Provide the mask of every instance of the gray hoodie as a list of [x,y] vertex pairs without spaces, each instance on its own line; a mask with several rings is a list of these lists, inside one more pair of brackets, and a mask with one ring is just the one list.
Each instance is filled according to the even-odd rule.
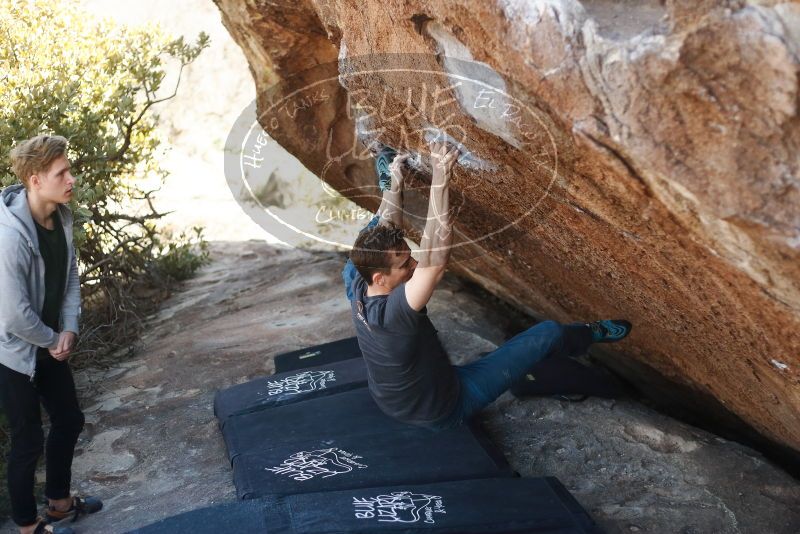
[[[45,264],[40,252],[37,233],[27,200],[27,193],[23,185],[14,185],[0,191],[0,364],[33,377],[35,373],[37,347],[51,348],[58,344],[59,334],[44,324],[41,319],[45,293]],[[80,312],[80,285],[76,259],[73,246],[72,215],[67,206],[59,205],[58,209],[67,244],[68,257],[66,282],[60,317],[61,330],[78,333],[78,319]]]

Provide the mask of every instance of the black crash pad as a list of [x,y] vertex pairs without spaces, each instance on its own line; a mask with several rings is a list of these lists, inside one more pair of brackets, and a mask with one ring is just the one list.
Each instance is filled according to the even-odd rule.
[[511,477],[515,474],[502,455],[483,435],[478,426],[463,426],[438,432],[416,427],[384,432],[377,428],[372,434],[349,435],[321,434],[318,438],[304,442],[287,443],[242,453],[233,459],[234,484],[239,498],[250,499],[269,495],[317,492],[407,483],[427,483],[450,480],[496,477]]
[[230,461],[241,453],[254,451],[287,443],[309,443],[321,438],[368,435],[378,432],[387,433],[406,430],[410,426],[391,418],[382,413],[373,400],[367,388],[360,388],[331,395],[254,412],[229,417],[222,431]]
[[571,357],[552,357],[543,360],[536,364],[524,378],[513,384],[509,391],[517,397],[538,396],[571,395],[593,396],[607,398],[620,398],[629,395],[628,389],[622,382],[607,371],[599,367],[587,364]]
[[214,400],[214,412],[222,429],[230,416],[258,411],[266,408],[288,404],[317,397],[321,397],[367,386],[366,365],[361,357],[338,362],[259,378],[218,391]]
[[353,358],[358,358],[362,357],[356,336],[278,355],[274,359],[275,373],[282,373],[347,360]]
[[384,532],[412,534],[422,532],[473,534],[537,533],[542,534],[597,534],[601,532],[589,516],[556,478],[507,478],[453,481],[430,484],[408,484],[321,493],[283,496],[224,504],[170,517],[133,532],[143,534],[163,534],[179,532],[210,534],[229,531],[300,534],[344,533],[369,534]]
[[234,480],[239,498],[252,498],[263,495],[321,491],[409,482],[428,482],[457,479],[513,475],[512,471],[502,455],[491,443],[476,424],[438,432],[402,423],[383,414],[372,399],[367,388],[363,388],[245,414],[230,416],[222,432],[234,470]]
[[273,503],[265,500],[250,500],[227,502],[186,512],[160,520],[146,526],[129,531],[128,534],[177,534],[181,533],[204,534],[216,534],[228,532],[234,532],[266,534],[280,532],[269,527],[276,521],[270,516],[281,513],[276,511]]

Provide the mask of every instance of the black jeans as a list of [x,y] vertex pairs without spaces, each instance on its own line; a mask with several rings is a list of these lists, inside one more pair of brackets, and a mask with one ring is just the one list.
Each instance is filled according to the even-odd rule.
[[75,444],[84,424],[84,417],[78,404],[73,377],[68,363],[49,358],[37,361],[35,377],[33,383],[28,376],[0,365],[0,400],[5,411],[11,434],[11,448],[7,458],[7,474],[13,521],[19,526],[31,525],[36,521],[37,507],[34,495],[34,479],[37,463],[43,451],[44,439],[41,419],[40,400],[50,417],[51,425],[46,444],[46,477],[45,496],[50,499],[62,499],[70,496],[71,470]]

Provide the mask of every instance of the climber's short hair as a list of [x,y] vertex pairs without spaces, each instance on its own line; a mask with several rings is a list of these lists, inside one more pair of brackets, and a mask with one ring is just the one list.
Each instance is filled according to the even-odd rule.
[[66,138],[56,135],[39,135],[32,138],[19,142],[10,152],[11,169],[23,185],[28,189],[30,176],[47,171],[54,160],[65,154],[68,142]]
[[404,239],[405,235],[403,230],[392,225],[379,224],[373,227],[363,230],[358,236],[350,253],[350,259],[357,270],[370,286],[373,282],[372,278],[375,273],[389,274],[391,268],[390,252],[399,252],[405,250],[408,246]]

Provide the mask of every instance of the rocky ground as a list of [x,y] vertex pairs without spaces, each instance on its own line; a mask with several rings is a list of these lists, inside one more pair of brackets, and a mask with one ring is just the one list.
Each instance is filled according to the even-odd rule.
[[[273,357],[278,353],[353,335],[339,273],[344,259],[336,253],[281,249],[257,242],[212,244],[213,262],[172,297],[151,324],[136,356],[109,369],[83,371],[76,376],[88,422],[79,442],[74,466],[75,490],[101,496],[107,504],[104,511],[79,522],[81,532],[118,533],[177,513],[235,498],[231,470],[211,408],[215,390],[273,372]],[[634,400],[587,400],[579,404],[550,399],[515,399],[507,393],[485,412],[484,423],[515,469],[525,476],[557,475],[608,533],[795,533],[800,531],[800,484],[754,451],[658,414]],[[463,362],[495,346],[519,325],[505,307],[457,280],[448,278],[429,306],[430,313],[455,361]],[[13,532],[7,523],[1,532]]]

